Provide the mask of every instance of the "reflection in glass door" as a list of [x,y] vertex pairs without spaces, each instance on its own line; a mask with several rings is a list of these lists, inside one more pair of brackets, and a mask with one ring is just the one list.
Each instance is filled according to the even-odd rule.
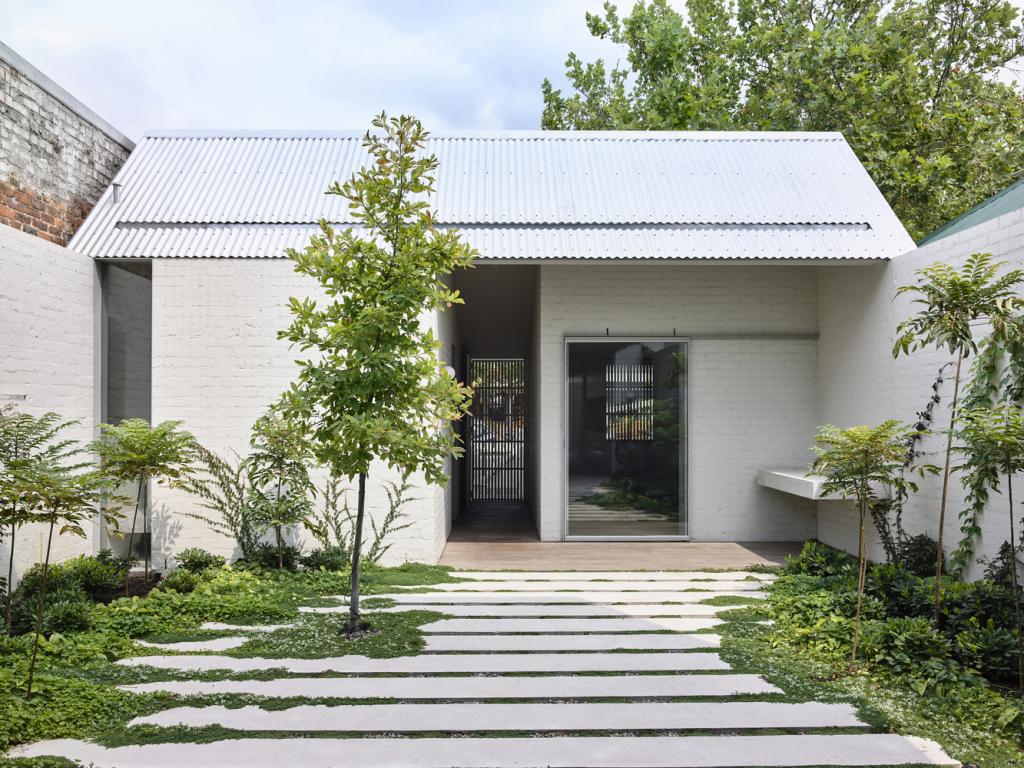
[[625,538],[646,537],[660,538],[686,536],[686,414],[687,342],[678,340],[617,340],[603,339],[567,341],[566,355],[567,381],[567,489],[566,536],[571,537]]

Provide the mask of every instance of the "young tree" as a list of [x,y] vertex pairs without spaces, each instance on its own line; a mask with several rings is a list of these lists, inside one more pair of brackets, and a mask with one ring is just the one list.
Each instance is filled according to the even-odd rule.
[[[855,627],[851,653],[851,666],[855,663],[861,631],[861,615],[867,564],[865,537],[865,522],[871,502],[876,498],[873,485],[887,486],[891,489],[916,490],[916,485],[906,477],[907,442],[917,434],[915,430],[894,420],[888,420],[875,427],[859,426],[843,429],[830,425],[819,428],[814,449],[816,457],[810,468],[825,478],[822,488],[823,495],[837,494],[843,498],[855,501],[859,517],[858,576]],[[934,468],[924,467],[925,472]]]
[[1009,569],[1014,597],[1015,616],[1018,645],[1018,680],[1020,688],[1024,690],[1024,639],[1022,632],[1019,589],[1016,558],[1021,549],[1016,530],[1012,480],[1014,475],[1024,471],[1024,418],[1019,407],[1008,405],[1000,407],[965,410],[959,417],[960,426],[956,433],[962,443],[955,450],[965,455],[966,462],[957,469],[974,471],[981,467],[987,467],[1005,476],[1009,526]]
[[374,458],[405,476],[420,469],[429,483],[443,483],[446,458],[462,453],[449,423],[462,417],[469,407],[471,389],[456,381],[438,359],[439,346],[426,315],[462,301],[443,281],[453,270],[470,266],[475,252],[454,231],[436,228],[426,199],[433,191],[437,158],[423,153],[427,133],[414,117],[389,118],[381,114],[363,140],[372,161],[344,184],[334,184],[328,193],[345,197],[361,227],[338,232],[325,220],[307,248],[288,252],[297,272],[317,279],[328,299],[321,301],[291,298],[292,324],[278,335],[312,354],[299,362],[299,375],[283,399],[288,415],[306,424],[317,460],[336,477],[358,478],[348,632],[360,628],[359,581],[367,476]]
[[251,439],[252,451],[247,461],[251,484],[265,499],[268,512],[265,522],[274,529],[278,556],[278,568],[283,570],[284,527],[298,524],[312,512],[311,497],[315,491],[309,472],[313,457],[304,424],[284,416],[273,409],[254,423]]
[[957,416],[963,359],[979,351],[972,325],[979,322],[990,323],[993,337],[1004,336],[1019,329],[1014,317],[1024,306],[1024,298],[1017,294],[1016,288],[1024,279],[1024,272],[1015,269],[999,276],[1003,262],[993,262],[990,254],[972,254],[961,269],[939,262],[918,271],[920,282],[898,288],[897,294],[910,293],[918,294],[913,303],[922,305],[922,310],[899,324],[892,354],[897,357],[930,346],[948,350],[956,359],[953,393],[943,472],[943,481],[939,512],[933,615],[937,627],[940,619],[944,532],[954,428]]
[[841,131],[913,237],[919,238],[1009,184],[1024,162],[1024,100],[1020,83],[1003,75],[1022,53],[1017,8],[1001,0],[690,0],[636,2],[625,16],[609,1],[602,12],[585,15],[589,33],[622,49],[621,62],[609,67],[602,61],[586,62],[570,52],[566,65],[568,95],[544,81],[542,125],[546,129],[798,130]]
[[[176,484],[192,470],[194,440],[190,433],[180,430],[181,421],[165,421],[155,426],[143,419],[126,419],[117,425],[99,424],[100,438],[92,444],[92,450],[99,456],[105,476],[119,485],[134,483],[137,487],[132,524],[128,541],[128,562],[132,562],[131,554],[142,498],[147,480]],[[144,552],[144,581],[149,581],[150,549],[147,545]],[[142,511],[143,534],[149,530],[148,500]],[[129,595],[129,580],[126,572],[125,595]]]
[[27,684],[27,698],[31,698],[47,590],[49,569],[54,531],[59,526],[59,535],[70,534],[85,538],[83,525],[96,514],[101,514],[110,525],[114,523],[114,514],[100,510],[102,494],[109,481],[102,473],[82,463],[76,463],[78,451],[65,450],[62,454],[47,454],[19,463],[14,472],[15,480],[21,490],[22,502],[31,513],[31,521],[44,523],[49,527],[44,558],[41,564],[41,586],[37,604],[34,637]]
[[5,527],[10,540],[5,609],[5,632],[10,635],[12,598],[14,589],[13,570],[17,530],[23,524],[32,520],[32,510],[27,507],[24,498],[25,490],[17,480],[15,470],[24,463],[44,458],[57,460],[72,450],[73,441],[59,438],[60,433],[71,426],[72,422],[64,422],[56,413],[47,413],[39,417],[15,411],[11,406],[0,408],[0,539]]

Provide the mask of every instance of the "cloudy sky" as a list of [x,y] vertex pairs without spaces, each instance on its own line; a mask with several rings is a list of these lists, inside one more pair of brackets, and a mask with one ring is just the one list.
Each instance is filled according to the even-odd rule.
[[129,136],[137,139],[147,128],[362,128],[377,111],[412,112],[434,129],[539,128],[542,78],[561,79],[569,49],[590,58],[615,52],[590,36],[585,27],[584,12],[600,8],[600,0],[207,0],[0,0],[0,39]]
[[570,49],[586,59],[618,57],[615,47],[592,38],[585,28],[584,12],[601,8],[598,0],[264,0],[0,0],[0,39],[129,136],[137,139],[147,128],[362,128],[379,111],[414,113],[433,129],[538,128],[542,104],[539,87],[545,76],[564,86],[563,64]]

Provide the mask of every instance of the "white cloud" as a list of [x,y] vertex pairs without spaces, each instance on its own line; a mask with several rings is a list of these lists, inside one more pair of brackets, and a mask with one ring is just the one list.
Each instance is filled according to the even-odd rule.
[[175,3],[142,3],[125,0],[35,0],[31,3],[1,0],[0,38],[127,134],[136,138],[147,128],[283,127],[328,128],[363,127],[377,111],[412,112],[433,129],[538,127],[541,110],[540,84],[545,76],[560,79],[569,49],[587,57],[614,54],[614,48],[591,38],[584,25],[584,12],[600,8],[597,0],[396,1],[384,4],[363,0],[249,0],[179,0]]
[[542,108],[540,85],[544,77],[563,83],[564,60],[571,49],[587,60],[602,56],[613,60],[620,54],[614,46],[591,37],[583,22],[586,11],[600,11],[601,0],[315,0],[176,0],[159,3],[135,0],[0,0],[0,38],[120,129],[136,139],[146,128],[360,128],[380,110],[415,113],[432,129],[537,128]]

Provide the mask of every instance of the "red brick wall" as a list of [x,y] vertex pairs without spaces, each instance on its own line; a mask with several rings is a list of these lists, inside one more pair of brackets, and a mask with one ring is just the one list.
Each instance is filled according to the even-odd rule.
[[129,155],[131,143],[82,116],[80,104],[74,109],[59,98],[41,85],[39,73],[26,74],[9,61],[0,57],[0,223],[60,245],[66,245]]
[[0,180],[0,224],[4,224],[60,245],[66,245],[91,208],[90,204],[82,200],[76,200],[70,205],[62,202],[28,187],[21,187],[14,178],[5,182]]

